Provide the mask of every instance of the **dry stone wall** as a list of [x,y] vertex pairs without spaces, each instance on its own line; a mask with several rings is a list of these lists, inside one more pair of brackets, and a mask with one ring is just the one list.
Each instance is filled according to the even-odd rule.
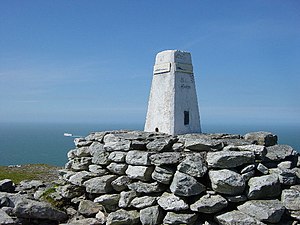
[[68,152],[68,162],[65,169],[60,172],[65,184],[57,188],[58,193],[69,202],[70,206],[67,211],[71,220],[66,224],[105,224],[109,225],[130,224],[153,225],[158,224],[296,224],[300,219],[300,182],[299,155],[291,146],[277,144],[277,136],[266,132],[249,133],[244,136],[225,134],[189,134],[176,136],[138,131],[113,131],[109,132],[95,132],[84,138],[75,139],[76,148]]

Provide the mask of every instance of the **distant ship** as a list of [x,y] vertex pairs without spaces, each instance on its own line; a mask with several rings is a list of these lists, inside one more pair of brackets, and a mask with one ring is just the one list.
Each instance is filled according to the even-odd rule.
[[68,137],[72,137],[73,135],[70,133],[64,133],[64,136]]

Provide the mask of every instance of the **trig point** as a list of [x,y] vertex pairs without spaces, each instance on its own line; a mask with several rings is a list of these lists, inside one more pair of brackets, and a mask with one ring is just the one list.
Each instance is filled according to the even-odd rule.
[[192,63],[190,53],[177,50],[166,50],[157,54],[154,67],[152,84],[149,98],[147,116],[144,130],[150,132],[160,132],[173,135],[189,133],[201,133],[199,112]]

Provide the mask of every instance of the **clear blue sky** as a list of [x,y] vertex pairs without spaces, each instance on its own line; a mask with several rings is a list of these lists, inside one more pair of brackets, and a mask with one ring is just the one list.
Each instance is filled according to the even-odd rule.
[[233,0],[193,0],[189,1],[175,0],[156,0],[152,1],[134,0],[87,1],[81,0],[53,0],[49,1],[31,0],[0,0],[0,122],[87,122],[108,123],[115,122],[144,123],[152,76],[152,70],[156,53],[168,49],[177,49],[191,52],[193,62],[202,122],[207,123],[217,123],[221,121],[231,123],[300,123],[300,0],[253,0],[249,1]]

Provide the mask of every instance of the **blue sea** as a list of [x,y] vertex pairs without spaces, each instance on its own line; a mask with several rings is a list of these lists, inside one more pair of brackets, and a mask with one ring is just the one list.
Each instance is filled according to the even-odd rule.
[[[114,130],[118,129],[141,130],[143,129],[143,124],[92,124],[48,123],[0,123],[0,165],[17,165],[39,163],[44,163],[53,165],[62,166],[67,162],[67,152],[74,148],[73,137],[65,137],[63,133],[71,133],[78,136],[85,136],[94,131]],[[269,131],[278,135],[280,144],[288,144],[300,152],[300,126],[292,125],[256,125],[206,124],[202,124],[202,131],[206,133],[228,133],[243,134],[254,131]]]

